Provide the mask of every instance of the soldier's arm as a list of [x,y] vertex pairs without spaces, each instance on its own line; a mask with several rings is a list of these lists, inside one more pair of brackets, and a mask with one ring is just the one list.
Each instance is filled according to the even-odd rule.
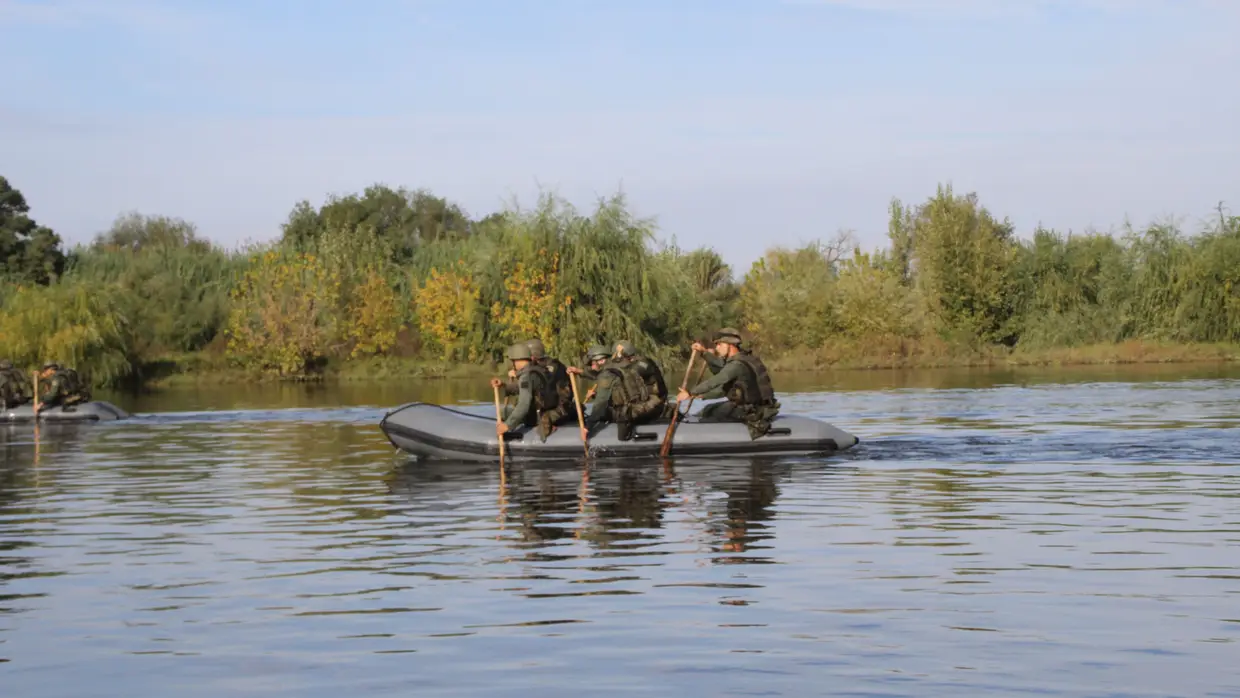
[[713,374],[717,374],[725,367],[725,361],[721,358],[712,352],[702,352],[700,356],[705,362]]
[[527,415],[533,404],[532,393],[532,388],[529,379],[525,378],[519,382],[518,399],[517,403],[508,416],[505,423],[510,431],[514,430],[524,423]]
[[740,362],[725,363],[715,375],[692,387],[688,392],[704,399],[713,399],[724,396],[723,389],[730,382],[739,376],[743,366]]

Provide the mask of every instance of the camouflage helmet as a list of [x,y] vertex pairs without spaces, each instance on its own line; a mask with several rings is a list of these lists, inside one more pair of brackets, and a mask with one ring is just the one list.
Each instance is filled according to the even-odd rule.
[[605,359],[610,358],[611,354],[605,346],[597,344],[590,347],[585,354],[588,363],[598,359]]
[[43,364],[40,369],[44,371],[49,370],[58,370],[62,367],[56,362],[50,361]]
[[14,367],[11,361],[7,359],[2,359],[4,360],[0,360],[0,370],[9,370]]
[[715,333],[713,341],[716,343],[724,343],[738,346],[742,345],[743,341],[741,334],[737,329],[730,327],[724,327]]
[[511,345],[507,351],[507,358],[511,360],[531,360],[531,351],[527,343],[522,342]]
[[636,350],[633,344],[626,340],[622,340],[615,343],[616,355],[623,357],[630,357],[636,355]]
[[530,353],[530,358],[535,359],[539,359],[545,357],[545,347],[543,343],[540,339],[535,338],[526,341],[526,345],[528,346]]

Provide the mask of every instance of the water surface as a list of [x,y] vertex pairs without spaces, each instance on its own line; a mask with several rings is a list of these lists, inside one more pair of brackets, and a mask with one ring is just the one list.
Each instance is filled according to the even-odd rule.
[[0,684],[10,696],[261,695],[579,695],[958,696],[1239,696],[1240,669],[1240,376],[1231,368],[1014,372],[857,372],[781,378],[785,409],[825,418],[864,438],[860,447],[830,459],[711,459],[511,468],[502,478],[495,465],[411,462],[392,449],[375,426],[386,407],[410,400],[469,403],[487,400],[487,389],[472,384],[219,388],[113,398],[140,416],[115,424],[0,428]]

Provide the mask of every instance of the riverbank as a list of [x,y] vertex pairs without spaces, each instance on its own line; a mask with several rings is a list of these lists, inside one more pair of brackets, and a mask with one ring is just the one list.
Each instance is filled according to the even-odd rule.
[[[804,372],[983,367],[1062,366],[1240,362],[1240,344],[1192,344],[1134,341],[1112,344],[1033,350],[988,347],[982,350],[951,346],[945,343],[895,340],[864,344],[840,342],[819,349],[785,353],[765,360],[773,371]],[[507,370],[491,364],[457,364],[402,357],[380,357],[328,363],[314,381],[352,383],[419,380],[484,379]],[[167,357],[146,367],[143,383],[153,388],[189,385],[259,383],[292,380],[273,374],[260,373],[231,366],[225,358],[199,353]],[[679,383],[685,367],[683,363],[671,363],[662,367],[670,382]]]
[[1101,365],[1155,363],[1240,362],[1240,344],[1214,343],[1198,344],[1133,340],[1119,343],[1037,349],[1010,349],[1000,346],[973,347],[953,345],[938,340],[924,341],[896,338],[888,341],[838,342],[813,350],[794,351],[766,360],[772,370],[791,371],[989,367]]

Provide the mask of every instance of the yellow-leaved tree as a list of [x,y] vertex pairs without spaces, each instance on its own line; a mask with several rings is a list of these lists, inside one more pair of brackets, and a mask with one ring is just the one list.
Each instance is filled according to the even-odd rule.
[[251,259],[251,264],[232,294],[233,305],[227,326],[228,349],[234,360],[247,367],[278,372],[282,376],[304,376],[329,355],[340,339],[340,274],[328,269],[321,258],[310,254],[269,251]]
[[463,261],[458,261],[456,265],[443,271],[433,267],[424,282],[415,292],[415,302],[418,327],[423,341],[431,343],[439,348],[445,360],[451,360],[462,353],[470,360],[476,360],[476,349],[472,347],[467,352],[461,352],[460,342],[472,326],[480,293],[474,282],[473,277]]
[[571,304],[571,298],[559,296],[559,255],[540,248],[530,261],[517,261],[504,278],[505,300],[494,302],[491,308],[491,320],[504,342],[516,342],[536,337],[542,339],[549,354],[555,354],[559,347],[557,331],[563,313]]
[[397,334],[404,328],[396,291],[385,275],[376,267],[371,265],[362,272],[363,280],[351,289],[347,321],[347,337],[353,344],[350,356],[355,359],[360,356],[382,354],[395,345]]

